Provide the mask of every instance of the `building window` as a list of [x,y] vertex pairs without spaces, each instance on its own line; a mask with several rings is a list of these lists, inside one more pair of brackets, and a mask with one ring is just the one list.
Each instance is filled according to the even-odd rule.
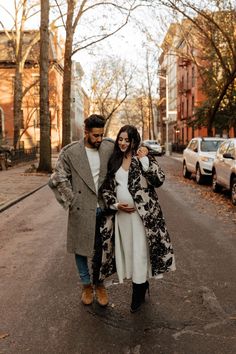
[[35,111],[35,124],[36,128],[39,128],[40,126],[40,110],[38,107]]
[[36,148],[38,154],[40,150],[40,140],[37,140],[36,143]]
[[40,92],[40,88],[39,83],[35,83],[34,88],[34,95],[39,96]]
[[14,95],[15,81],[15,76],[12,76],[12,80],[11,78],[12,82],[12,94]]
[[32,81],[34,82],[31,82],[35,85],[33,87],[34,93],[34,95],[38,96],[40,93],[40,76],[37,74],[32,74]]
[[2,139],[3,135],[3,128],[2,119],[3,119],[2,115],[2,111],[0,109],[0,139]]
[[8,47],[13,47],[14,45],[14,44],[13,40],[8,40],[7,43]]
[[195,68],[193,65],[192,70],[192,87],[195,87]]
[[192,138],[194,138],[194,126],[192,126]]
[[192,115],[194,115],[194,111],[195,99],[194,94],[192,97]]
[[19,141],[19,149],[25,150],[24,149],[24,141]]
[[56,112],[57,127],[58,131],[60,128],[60,112],[59,108]]
[[25,126],[24,121],[24,117],[23,110],[21,110],[20,117],[20,128],[23,129],[24,129]]
[[50,130],[52,127],[52,112],[53,111],[49,110],[49,116]]

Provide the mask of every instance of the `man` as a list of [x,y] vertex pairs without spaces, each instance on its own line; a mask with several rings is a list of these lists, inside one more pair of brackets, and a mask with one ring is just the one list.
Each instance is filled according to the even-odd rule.
[[[75,258],[80,277],[83,287],[81,300],[84,305],[91,305],[94,299],[94,291],[95,289],[96,299],[101,306],[106,306],[108,303],[108,296],[102,281],[100,279],[100,272],[102,256],[102,239],[100,231],[101,223],[104,211],[104,204],[102,199],[98,192],[99,188],[103,182],[106,175],[107,165],[108,160],[113,150],[114,144],[109,140],[103,139],[105,120],[102,116],[94,114],[89,117],[85,120],[85,137],[81,140],[65,146],[61,151],[56,165],[55,172],[50,176],[49,185],[54,192],[58,201],[65,209],[69,209],[67,239],[67,251],[75,254]],[[92,257],[92,277],[90,274],[88,263],[88,257]]]

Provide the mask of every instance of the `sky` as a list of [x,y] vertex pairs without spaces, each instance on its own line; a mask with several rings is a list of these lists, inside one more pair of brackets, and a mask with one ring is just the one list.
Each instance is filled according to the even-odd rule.
[[[131,21],[124,28],[115,35],[103,41],[97,46],[91,49],[86,50],[82,50],[73,56],[73,60],[79,61],[81,64],[85,73],[84,79],[85,85],[88,89],[90,82],[90,78],[93,67],[98,60],[112,56],[126,60],[141,70],[145,68],[145,57],[144,42],[147,46],[147,40],[146,35],[141,31],[144,29],[143,25],[139,26],[135,25],[136,21]],[[142,22],[156,38],[157,44],[160,44],[163,38],[164,31],[161,28],[161,23],[158,19],[159,14],[143,7],[134,12],[133,18],[137,21]],[[4,0],[0,0],[0,21],[3,22],[5,26],[9,28],[11,25],[11,21],[10,16],[7,12],[14,14],[14,0]],[[33,16],[31,22],[28,22],[28,28],[34,28],[39,26],[39,18]],[[154,49],[155,45],[148,43],[151,48],[157,51],[157,48]],[[98,21],[98,16],[96,19],[96,13],[91,15]],[[1,8],[1,6],[5,7],[6,11]],[[102,16],[100,21],[104,21]],[[80,31],[84,27],[80,26]],[[110,21],[108,17],[106,21]],[[91,25],[91,29],[93,32],[93,28]],[[105,13],[104,18],[106,20]]]
[[[137,67],[137,70],[144,71],[146,63],[146,50],[143,45],[148,46],[150,50],[155,52],[155,54],[160,53],[160,45],[164,37],[164,35],[168,25],[162,25],[158,19],[158,15],[154,14],[154,11],[146,8],[141,8],[136,10],[131,21],[115,35],[101,42],[100,45],[95,47],[97,49],[81,50],[72,58],[79,61],[84,69],[85,73],[89,73],[85,79],[88,77],[87,83],[89,81],[89,77],[95,63],[99,60],[110,56],[114,56],[123,60],[127,60],[133,67]],[[148,41],[145,33],[144,32],[144,24],[156,40],[155,44]],[[142,22],[142,24],[138,23],[135,21]]]

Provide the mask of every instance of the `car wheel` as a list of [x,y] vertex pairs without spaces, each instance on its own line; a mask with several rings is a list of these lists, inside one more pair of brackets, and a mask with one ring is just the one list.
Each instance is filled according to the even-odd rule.
[[231,188],[231,198],[232,204],[236,206],[236,178],[234,178],[232,179]]
[[191,172],[188,171],[185,160],[183,163],[183,177],[186,178],[190,178],[191,176]]
[[217,177],[216,172],[217,171],[213,170],[212,177],[212,188],[213,192],[218,193],[216,192],[220,192],[222,188],[217,182]]
[[201,166],[197,165],[196,170],[196,180],[197,184],[202,184],[204,180],[204,177],[201,172],[200,167]]

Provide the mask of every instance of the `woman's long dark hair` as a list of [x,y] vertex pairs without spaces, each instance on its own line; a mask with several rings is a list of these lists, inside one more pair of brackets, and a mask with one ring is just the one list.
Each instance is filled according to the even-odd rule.
[[[131,125],[126,125],[122,127],[118,133],[115,143],[114,150],[108,162],[108,169],[107,174],[109,177],[113,177],[121,165],[123,160],[123,157],[127,155],[130,151],[132,155],[136,154],[138,148],[141,140],[140,135],[136,127]],[[126,152],[122,152],[119,147],[118,142],[121,133],[124,133],[122,132],[127,132],[128,138],[130,142],[130,144]]]

